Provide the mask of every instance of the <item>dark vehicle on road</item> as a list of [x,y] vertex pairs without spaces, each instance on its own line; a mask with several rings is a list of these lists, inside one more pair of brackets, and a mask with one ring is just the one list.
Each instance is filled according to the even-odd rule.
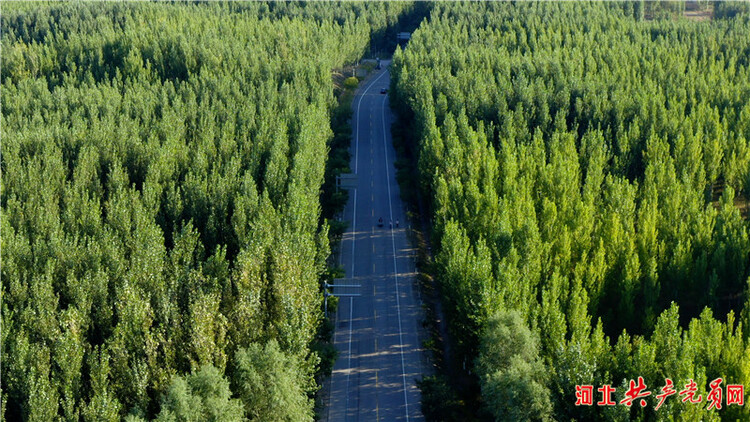
[[381,94],[385,94],[387,93],[387,89],[385,88],[381,88],[380,94],[381,92]]

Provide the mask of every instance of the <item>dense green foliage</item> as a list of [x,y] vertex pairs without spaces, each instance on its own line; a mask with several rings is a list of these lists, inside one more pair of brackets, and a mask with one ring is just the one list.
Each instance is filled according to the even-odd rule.
[[320,193],[331,135],[330,114],[336,103],[330,70],[358,60],[367,48],[374,30],[385,30],[410,4],[332,4],[322,7],[300,4],[230,3],[226,4],[76,3],[4,4],[2,15],[2,220],[2,372],[3,416],[8,420],[114,420],[158,417],[162,420],[234,420],[245,417],[263,420],[311,420],[317,354],[309,349],[322,316],[319,282],[329,252],[326,222],[321,222]]
[[551,415],[550,393],[546,385],[545,370],[539,356],[538,339],[524,323],[516,311],[500,311],[487,321],[477,361],[477,370],[482,378],[482,392],[491,415],[498,420],[548,420]]
[[[621,400],[629,380],[643,375],[651,391],[658,391],[669,376],[680,389],[692,377],[705,396],[708,381],[721,377],[730,383],[750,384],[749,305],[745,304],[750,272],[749,226],[734,203],[745,203],[750,187],[750,24],[747,14],[715,21],[642,20],[642,3],[521,3],[439,4],[413,36],[407,48],[394,56],[391,100],[403,122],[411,122],[422,188],[430,200],[436,252],[435,267],[451,331],[461,358],[475,364],[486,410],[499,419],[669,419],[748,419],[750,407],[731,406],[718,412],[672,400],[655,413],[654,392],[647,407],[574,407],[575,384],[614,385]],[[527,328],[515,328],[517,321],[503,312],[512,308]],[[505,342],[503,356],[498,361],[497,342]],[[512,397],[527,397],[509,408]]]
[[264,347],[254,344],[247,349],[238,350],[236,358],[238,364],[235,373],[235,389],[245,405],[246,413],[252,420],[265,420],[270,419],[289,422],[308,420],[312,417],[310,404],[303,392],[313,386],[305,385],[305,374],[291,357],[286,355],[281,351],[275,340],[271,340]]
[[272,1],[257,7],[251,4],[239,2],[231,2],[226,5],[235,10],[241,10],[248,7],[261,16],[282,17],[297,17],[322,21],[333,21],[343,25],[349,22],[366,22],[370,30],[370,41],[369,45],[370,55],[387,54],[395,49],[397,32],[404,31],[417,26],[424,17],[431,5],[427,2],[381,1],[362,1],[352,2],[330,1],[303,1]]
[[[224,379],[218,369],[208,364],[185,378],[178,376],[174,378],[161,402],[161,410],[156,420],[162,422],[193,421],[197,422],[201,421],[230,422],[242,419],[243,411],[240,400],[231,398],[231,393],[228,380]],[[137,418],[131,417],[129,422],[136,422]]]
[[724,1],[716,1],[714,4],[714,17],[719,19],[728,18],[733,18],[739,15],[744,14],[750,14],[750,3],[746,2]]

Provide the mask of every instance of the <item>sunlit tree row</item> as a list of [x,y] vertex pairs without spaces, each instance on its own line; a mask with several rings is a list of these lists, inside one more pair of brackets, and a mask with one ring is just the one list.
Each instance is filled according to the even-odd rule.
[[[745,304],[750,278],[750,226],[742,214],[750,189],[750,23],[747,14],[706,22],[669,19],[647,20],[635,12],[643,3],[503,3],[439,4],[413,36],[407,48],[393,56],[392,104],[415,135],[412,146],[417,151],[421,188],[430,201],[436,254],[434,267],[459,359],[475,364],[486,412],[499,420],[677,419],[748,419],[748,407],[730,406],[718,411],[673,400],[655,412],[656,395],[668,377],[681,387],[692,378],[705,399],[709,382],[720,377],[729,383],[750,385],[749,305]],[[636,377],[643,376],[652,392],[647,406],[575,407],[575,385],[613,385],[619,400]]]

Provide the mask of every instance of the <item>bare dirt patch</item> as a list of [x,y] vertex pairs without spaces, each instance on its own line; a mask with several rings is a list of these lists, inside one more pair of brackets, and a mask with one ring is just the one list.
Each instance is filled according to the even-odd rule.
[[710,21],[713,17],[714,6],[712,3],[686,2],[685,5],[685,9],[683,13],[683,17],[690,20],[699,21]]
[[713,10],[712,9],[708,10],[704,10],[688,11],[687,10],[683,13],[683,17],[690,20],[699,21],[708,21],[712,19],[713,15]]

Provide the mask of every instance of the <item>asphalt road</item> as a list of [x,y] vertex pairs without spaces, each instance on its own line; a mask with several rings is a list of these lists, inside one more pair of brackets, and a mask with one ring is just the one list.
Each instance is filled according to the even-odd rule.
[[[361,288],[338,288],[335,292],[358,292],[361,296],[340,298],[336,319],[334,341],[339,354],[333,370],[326,421],[412,421],[423,420],[420,407],[420,392],[415,383],[423,374],[423,349],[417,332],[422,315],[415,274],[414,252],[407,238],[405,213],[395,175],[395,155],[390,132],[392,116],[386,95],[380,92],[382,88],[388,88],[390,81],[385,61],[382,69],[368,78],[353,100],[354,113],[352,117],[353,135],[351,168],[357,176],[356,187],[349,190],[349,200],[343,215],[350,223],[342,241],[341,263],[346,271],[346,284],[360,284]],[[378,227],[378,220],[381,216],[384,222],[383,227]]]

